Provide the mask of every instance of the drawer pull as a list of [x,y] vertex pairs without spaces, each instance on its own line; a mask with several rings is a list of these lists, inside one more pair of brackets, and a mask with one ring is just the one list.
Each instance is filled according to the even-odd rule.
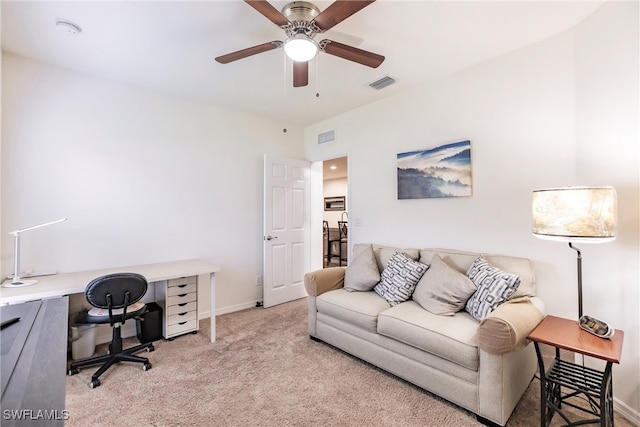
[[188,294],[186,293],[177,295],[179,297],[184,297]]
[[178,306],[182,307],[187,305],[189,303],[181,303],[177,304]]
[[183,285],[178,285],[179,288],[183,288],[187,286],[187,284],[181,284]]
[[187,314],[189,312],[182,312],[184,313],[180,313],[177,315],[182,316],[183,316]]
[[187,321],[178,323],[179,325],[183,325],[187,323]]

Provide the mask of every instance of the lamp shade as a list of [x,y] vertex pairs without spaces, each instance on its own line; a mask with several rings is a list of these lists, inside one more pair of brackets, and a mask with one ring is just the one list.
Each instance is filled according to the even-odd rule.
[[319,48],[316,42],[304,34],[297,34],[286,40],[284,46],[284,50],[287,56],[292,60],[298,62],[306,62],[312,59],[317,55]]
[[598,243],[614,240],[617,226],[617,197],[615,189],[611,187],[565,187],[539,190],[533,191],[532,202],[532,230],[534,235],[539,238],[562,241]]

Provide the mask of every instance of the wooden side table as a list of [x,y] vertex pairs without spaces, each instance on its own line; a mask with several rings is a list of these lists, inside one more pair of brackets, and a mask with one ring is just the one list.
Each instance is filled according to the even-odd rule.
[[[591,423],[598,423],[602,426],[614,426],[612,383],[612,364],[620,362],[624,333],[620,330],[615,330],[614,336],[609,339],[600,338],[581,329],[576,321],[547,315],[528,337],[534,343],[537,355],[540,373],[541,427],[547,427],[556,413],[563,417],[567,427]],[[560,359],[560,348],[606,361],[605,370],[601,371],[566,361]],[[572,422],[561,408],[563,404],[597,417],[589,419]],[[543,358],[538,343],[546,344],[555,347],[555,357],[549,370],[545,370]],[[589,407],[580,406],[567,399],[577,396],[585,397]],[[565,393],[561,393],[564,387]]]

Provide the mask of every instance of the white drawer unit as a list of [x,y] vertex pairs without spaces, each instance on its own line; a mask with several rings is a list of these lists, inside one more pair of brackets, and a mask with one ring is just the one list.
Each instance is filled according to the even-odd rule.
[[156,287],[156,297],[157,303],[163,308],[163,338],[170,339],[189,332],[195,333],[198,329],[198,324],[197,301],[198,297],[197,290],[197,276],[190,276],[167,280],[163,287],[159,282]]

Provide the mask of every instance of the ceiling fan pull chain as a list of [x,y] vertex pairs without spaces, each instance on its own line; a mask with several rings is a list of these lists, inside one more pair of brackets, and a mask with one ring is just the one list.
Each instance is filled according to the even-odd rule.
[[316,65],[315,69],[316,73],[315,82],[315,92],[316,92],[315,96],[318,97],[319,97],[319,93],[318,89],[319,85],[319,63],[320,59],[319,56],[316,56],[315,61],[315,65]]

